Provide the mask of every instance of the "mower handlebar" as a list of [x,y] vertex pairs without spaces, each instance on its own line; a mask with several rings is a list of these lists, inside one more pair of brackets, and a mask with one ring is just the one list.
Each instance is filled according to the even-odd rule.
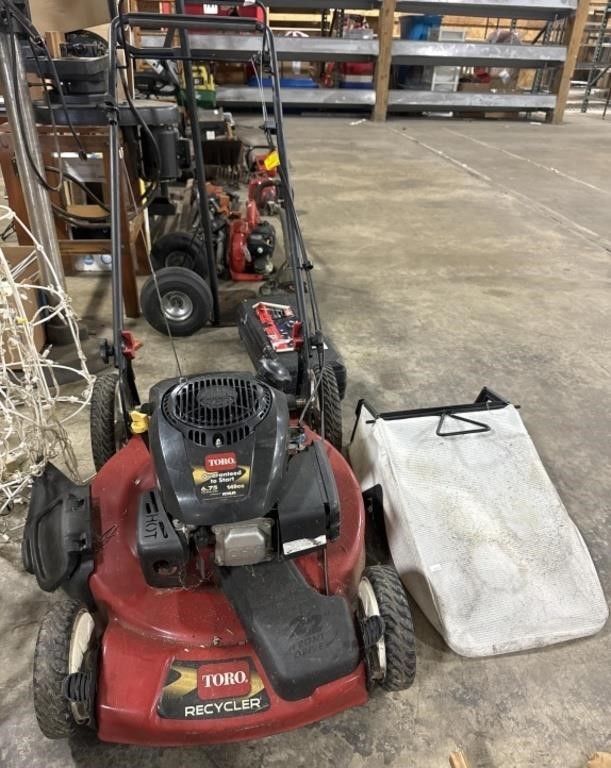
[[205,4],[210,5],[240,7],[257,6],[265,11],[265,7],[263,3],[258,0],[220,0],[216,1],[212,0]]
[[[148,29],[163,29],[167,28],[182,29],[191,29],[199,27],[232,28],[238,25],[243,25],[255,31],[261,31],[264,26],[262,22],[254,18],[210,15],[184,14],[163,14],[140,12],[133,12],[117,17],[119,24]],[[235,1],[234,5],[241,5]]]

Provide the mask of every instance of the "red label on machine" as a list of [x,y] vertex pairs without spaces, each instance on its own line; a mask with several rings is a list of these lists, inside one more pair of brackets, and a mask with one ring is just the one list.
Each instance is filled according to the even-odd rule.
[[272,347],[275,352],[285,352],[294,351],[300,347],[303,342],[301,331],[302,323],[295,315],[291,306],[259,301],[253,308],[258,318]]
[[237,458],[235,452],[228,452],[226,453],[218,453],[206,455],[204,465],[207,472],[221,472],[227,470],[234,470],[237,466]]
[[198,671],[198,695],[203,700],[210,700],[233,697],[246,696],[250,693],[251,688],[249,663],[246,659],[228,662],[202,665]]
[[162,718],[181,720],[199,720],[256,715],[270,709],[271,703],[264,683],[251,658],[239,658],[219,661],[189,660],[174,659],[168,670],[166,680],[157,707],[158,715]]

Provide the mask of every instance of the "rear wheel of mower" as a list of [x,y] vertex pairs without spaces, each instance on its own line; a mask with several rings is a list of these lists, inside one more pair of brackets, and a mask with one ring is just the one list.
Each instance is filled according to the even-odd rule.
[[71,737],[89,719],[82,704],[71,703],[64,695],[63,690],[64,681],[68,674],[79,672],[94,635],[94,623],[90,613],[81,604],[71,600],[63,600],[52,605],[43,618],[39,630],[35,648],[33,678],[33,689],[34,709],[39,726],[44,736],[55,739]]
[[[168,335],[168,326],[171,336],[189,336],[204,327],[212,315],[213,301],[210,288],[200,275],[183,267],[167,267],[158,271],[155,276],[149,277],[143,286],[140,297],[140,301],[143,314],[148,323],[159,332]],[[159,288],[159,297],[155,283],[155,277]]]
[[208,272],[206,259],[201,257],[204,255],[203,246],[200,238],[187,232],[175,231],[164,235],[155,241],[151,249],[150,258],[152,268],[157,271],[167,267],[182,267],[187,269],[194,270],[198,267],[203,266],[205,273]]
[[[341,401],[336,377],[333,368],[329,365],[324,365],[322,371],[322,375],[319,393],[319,412],[322,411],[324,418],[324,437],[340,452],[342,448],[342,424]],[[316,370],[316,376],[318,377],[320,371]]]
[[365,569],[358,589],[359,607],[359,615],[366,636],[368,620],[382,618],[383,630],[376,642],[371,642],[372,638],[364,637],[367,670],[370,683],[379,683],[386,691],[400,691],[408,688],[414,683],[416,667],[415,639],[411,614],[406,592],[395,567],[387,565],[375,565]]
[[90,417],[90,436],[94,465],[97,472],[127,441],[129,436],[127,431],[119,389],[119,378],[117,372],[113,371],[98,375],[94,384],[92,393]]

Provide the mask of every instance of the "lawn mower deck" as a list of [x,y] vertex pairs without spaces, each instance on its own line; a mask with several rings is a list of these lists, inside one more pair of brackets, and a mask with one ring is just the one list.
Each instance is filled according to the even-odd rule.
[[[364,511],[360,490],[344,458],[330,446],[326,446],[344,511],[341,535],[327,547],[330,597],[326,596],[320,552],[315,552],[290,561],[226,570],[230,573],[218,583],[204,583],[192,588],[157,589],[146,583],[137,552],[138,487],[140,495],[157,484],[150,455],[142,439],[135,437],[97,475],[91,487],[92,506],[99,516],[95,567],[89,583],[95,603],[107,622],[101,641],[96,713],[98,735],[101,740],[154,745],[225,742],[261,737],[310,723],[367,701],[366,675],[349,604],[354,606],[363,562]],[[158,536],[159,524],[149,520],[148,532]],[[263,572],[269,578],[257,579],[255,574]]]

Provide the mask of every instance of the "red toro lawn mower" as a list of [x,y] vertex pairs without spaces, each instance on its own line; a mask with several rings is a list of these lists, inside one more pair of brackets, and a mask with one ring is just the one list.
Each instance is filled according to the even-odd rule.
[[[92,729],[104,741],[149,745],[210,744],[257,738],[302,726],[365,702],[374,684],[394,692],[411,686],[415,671],[414,637],[406,593],[394,568],[386,566],[365,567],[365,513],[360,489],[345,458],[325,438],[327,420],[335,420],[340,403],[321,387],[326,357],[307,256],[296,216],[287,169],[274,40],[268,26],[255,19],[237,22],[262,34],[262,48],[274,85],[273,120],[267,122],[269,135],[275,137],[280,164],[278,170],[302,334],[310,343],[301,345],[298,385],[289,395],[281,390],[289,374],[278,358],[262,360],[257,373],[225,372],[175,376],[155,384],[144,402],[138,395],[132,362],[137,344],[123,328],[121,278],[120,184],[112,184],[113,336],[112,354],[116,370],[97,377],[91,411],[92,445],[98,473],[89,485],[77,486],[50,464],[34,485],[23,542],[23,562],[46,592],[62,588],[67,598],[55,602],[41,623],[34,658],[34,706],[41,731],[50,738],[69,737],[81,729]],[[114,98],[117,44],[128,45],[122,31],[129,26],[192,28],[219,25],[219,20],[201,16],[130,13],[112,21],[110,36],[111,70],[108,104],[112,169],[118,180],[118,128]],[[222,23],[233,30],[233,18]]]

